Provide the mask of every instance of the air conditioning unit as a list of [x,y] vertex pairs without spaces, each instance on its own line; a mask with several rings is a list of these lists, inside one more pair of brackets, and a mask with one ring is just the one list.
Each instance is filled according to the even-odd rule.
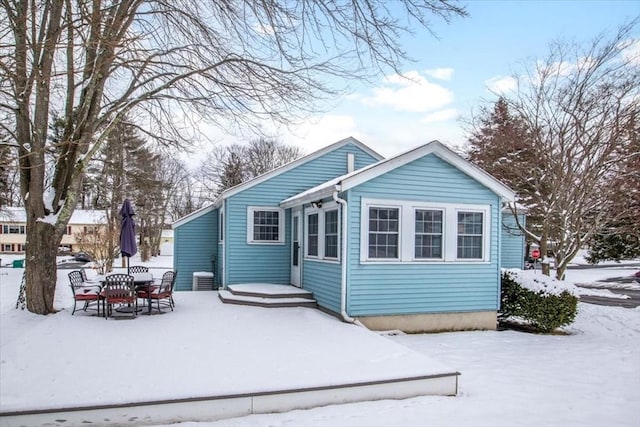
[[209,290],[209,291],[214,289],[214,274],[211,272],[193,272],[193,278],[192,291],[202,291]]

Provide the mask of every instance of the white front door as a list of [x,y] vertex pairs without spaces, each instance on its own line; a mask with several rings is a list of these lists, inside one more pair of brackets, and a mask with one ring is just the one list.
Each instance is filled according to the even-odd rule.
[[301,285],[301,246],[300,244],[302,232],[301,211],[297,210],[292,212],[291,235],[291,252],[292,250],[291,258],[291,276],[290,278],[291,284],[300,287]]

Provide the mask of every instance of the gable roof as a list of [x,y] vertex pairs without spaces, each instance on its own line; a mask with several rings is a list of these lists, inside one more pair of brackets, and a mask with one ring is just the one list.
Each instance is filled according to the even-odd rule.
[[376,159],[382,160],[383,156],[353,137],[348,137],[323,148],[265,173],[247,181],[230,188],[222,192],[213,203],[189,214],[179,219],[172,224],[172,229],[191,221],[216,209],[221,205],[223,200],[290,170],[324,155],[332,151],[349,144],[355,145]]
[[334,190],[345,191],[425,156],[431,154],[435,155],[485,186],[504,199],[515,200],[515,192],[483,170],[469,162],[438,141],[434,140],[424,145],[410,150],[388,159],[382,160],[366,167],[333,179],[282,201],[279,205],[284,208],[295,206],[331,196]]

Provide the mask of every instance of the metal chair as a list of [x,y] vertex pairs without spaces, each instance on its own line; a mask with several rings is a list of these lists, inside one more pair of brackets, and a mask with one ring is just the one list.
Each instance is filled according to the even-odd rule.
[[105,277],[105,285],[102,293],[104,298],[103,301],[104,306],[103,309],[106,320],[112,313],[113,307],[117,305],[130,307],[131,311],[133,317],[137,316],[137,298],[133,280],[134,280],[133,276],[125,274],[112,274]]
[[77,270],[69,273],[68,275],[74,299],[74,305],[72,315],[74,314],[77,309],[77,303],[80,301],[84,303],[83,310],[85,311],[93,304],[95,304],[98,315],[100,314],[100,302],[102,298],[101,293],[101,286],[97,284],[89,284],[84,280],[83,273]]
[[162,313],[161,307],[169,307],[173,312],[174,303],[172,295],[173,295],[173,289],[175,282],[176,273],[173,271],[166,271],[163,275],[159,286],[146,290],[141,290],[137,293],[139,298],[149,299],[151,305],[150,310],[152,309],[154,299],[156,302],[158,311]]
[[127,274],[143,273],[147,273],[149,272],[149,268],[145,266],[130,266],[128,271],[129,273]]

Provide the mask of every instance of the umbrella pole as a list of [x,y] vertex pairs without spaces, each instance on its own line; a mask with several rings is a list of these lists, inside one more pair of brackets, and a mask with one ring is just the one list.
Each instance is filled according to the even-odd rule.
[[130,274],[130,257],[126,257],[127,259],[127,274]]

